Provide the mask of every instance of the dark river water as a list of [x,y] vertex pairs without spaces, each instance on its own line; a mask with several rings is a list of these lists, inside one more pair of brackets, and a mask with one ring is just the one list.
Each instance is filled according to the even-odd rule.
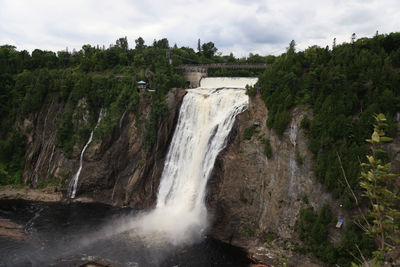
[[0,235],[0,267],[7,266],[78,266],[91,261],[99,262],[104,261],[114,266],[235,266],[247,266],[249,262],[244,252],[237,248],[208,237],[202,239],[194,244],[182,246],[162,245],[152,246],[133,237],[126,232],[110,235],[105,235],[103,230],[105,227],[112,228],[114,223],[134,215],[134,211],[100,204],[64,203],[48,203],[19,200],[0,200],[0,219],[7,219],[22,226],[22,230],[28,237],[29,241],[18,241]]

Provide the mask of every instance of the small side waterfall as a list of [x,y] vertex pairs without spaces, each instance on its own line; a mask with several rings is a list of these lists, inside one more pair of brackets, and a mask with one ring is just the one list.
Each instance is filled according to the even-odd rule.
[[39,171],[42,161],[45,157],[48,152],[49,148],[49,147],[52,142],[45,142],[47,126],[47,122],[50,111],[52,106],[54,102],[54,98],[53,98],[48,108],[44,121],[41,138],[41,146],[39,155],[34,168],[32,176],[34,177],[30,179],[33,180],[33,181],[35,185],[37,185],[39,177]]
[[227,138],[231,130],[237,115],[247,109],[248,99],[244,89],[247,84],[253,85],[257,82],[257,78],[204,78],[200,88],[188,90],[183,100],[180,111],[177,125],[169,148],[160,183],[156,208],[150,212],[134,219],[127,228],[137,229],[136,233],[153,242],[158,240],[174,244],[178,244],[191,242],[204,233],[208,222],[205,201],[207,181],[212,171],[218,154],[227,145]]
[[126,113],[128,111],[126,110],[125,110],[122,115],[119,121],[119,128],[121,129],[122,128],[122,124]]
[[[86,150],[89,145],[92,142],[94,131],[93,129],[88,140],[81,152],[80,159],[80,165],[78,170],[71,181],[70,181],[68,189],[68,192],[71,198],[75,198],[77,186],[79,178],[83,165],[83,157]],[[103,117],[104,117],[105,113],[103,110],[100,110],[99,117],[96,125],[94,129],[96,129],[100,122]]]

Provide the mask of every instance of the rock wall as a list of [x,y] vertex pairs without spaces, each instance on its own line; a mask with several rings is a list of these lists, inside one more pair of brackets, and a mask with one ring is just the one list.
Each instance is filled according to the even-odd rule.
[[[329,194],[325,193],[321,184],[316,181],[312,171],[312,154],[308,150],[307,139],[299,125],[304,116],[312,117],[312,112],[301,107],[297,107],[293,111],[291,123],[281,139],[276,135],[275,131],[267,128],[266,123],[268,112],[260,96],[258,95],[250,99],[249,109],[238,116],[235,126],[231,134],[230,144],[219,156],[209,184],[208,204],[215,223],[211,233],[214,237],[241,247],[247,248],[255,258],[265,262],[271,262],[294,257],[289,248],[293,247],[296,237],[294,226],[300,209],[306,206],[306,201],[317,210],[325,203],[334,203]],[[243,134],[246,127],[259,124],[250,140],[244,140]],[[264,153],[264,139],[269,139],[272,150],[272,156],[268,159]],[[305,261],[310,266],[311,262]]]
[[[127,205],[137,208],[147,208],[153,205],[158,187],[159,180],[169,143],[172,136],[182,99],[186,91],[178,89],[172,89],[167,96],[169,114],[168,118],[159,124],[156,143],[150,150],[144,148],[145,123],[150,116],[151,108],[150,100],[141,97],[139,105],[139,115],[127,112],[122,116],[119,125],[114,128],[113,132],[102,140],[93,140],[84,154],[83,167],[78,184],[76,200],[86,200],[97,201],[117,205]],[[28,134],[28,143],[25,168],[23,175],[25,182],[35,186],[41,182],[58,181],[63,185],[58,189],[63,191],[65,199],[69,199],[66,195],[66,188],[79,167],[79,158],[82,147],[78,146],[74,147],[72,158],[68,159],[61,150],[55,147],[55,141],[57,117],[62,114],[64,106],[53,101],[35,116],[25,120],[23,127]],[[84,100],[77,105],[85,106]],[[85,123],[85,114],[83,120],[76,123]]]
[[[228,145],[218,156],[212,175],[208,183],[207,204],[212,218],[213,224],[210,230],[213,237],[240,247],[246,248],[254,258],[265,263],[274,263],[284,261],[293,266],[306,266],[321,265],[301,255],[294,254],[291,250],[296,244],[297,237],[294,228],[300,209],[311,205],[317,211],[327,202],[332,206],[333,216],[339,216],[346,219],[351,216],[336,203],[315,178],[312,169],[312,154],[308,150],[308,141],[299,125],[304,116],[312,119],[312,111],[303,106],[297,107],[292,111],[292,121],[281,139],[274,131],[266,127],[268,112],[260,96],[250,97],[249,109],[238,116],[229,138]],[[125,113],[111,135],[100,141],[93,141],[84,154],[84,166],[78,183],[77,200],[87,199],[117,205],[128,205],[137,209],[150,208],[154,203],[166,153],[175,127],[180,105],[186,91],[175,89],[168,94],[169,117],[158,126],[157,142],[150,151],[144,149],[145,122],[150,116],[150,101],[142,98],[139,105],[140,114],[136,116],[129,112]],[[55,147],[56,120],[63,113],[64,107],[53,100],[35,117],[27,118],[21,126],[28,135],[28,144],[24,174],[25,181],[34,185],[41,181],[55,180],[62,181],[65,200],[65,188],[79,167],[79,157],[82,147],[75,146],[72,159],[67,159],[61,150]],[[386,147],[390,156],[394,161],[393,167],[397,172],[400,168],[400,139],[398,135],[392,143]],[[243,135],[246,127],[255,126],[255,132],[250,140],[244,140]],[[268,159],[264,153],[264,146],[266,138],[271,142],[272,156]],[[330,236],[334,242],[340,239],[340,235],[334,233]],[[400,132],[400,122],[398,122],[398,132]],[[84,100],[79,105],[85,106]]]

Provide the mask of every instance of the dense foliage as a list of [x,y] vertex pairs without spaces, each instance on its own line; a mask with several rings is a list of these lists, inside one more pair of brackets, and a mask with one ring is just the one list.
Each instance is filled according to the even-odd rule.
[[267,125],[275,129],[278,135],[282,136],[291,119],[291,109],[298,105],[309,106],[313,108],[314,118],[303,120],[301,126],[309,133],[310,143],[309,149],[314,153],[314,169],[316,176],[324,185],[325,189],[333,193],[345,207],[352,207],[354,203],[349,191],[344,184],[343,177],[339,166],[338,157],[342,160],[349,183],[354,191],[359,192],[358,178],[360,171],[358,158],[366,152],[364,141],[368,136],[373,120],[373,114],[383,112],[388,119],[389,128],[388,134],[392,136],[395,132],[395,117],[400,108],[400,33],[392,33],[388,35],[377,35],[372,38],[363,38],[351,43],[346,43],[336,46],[332,50],[315,46],[309,48],[304,51],[296,52],[294,40],[290,43],[286,53],[276,58],[272,66],[265,71],[260,82],[262,96],[269,111]]
[[[294,40],[290,43],[286,53],[276,58],[272,66],[265,71],[259,83],[263,99],[269,110],[267,126],[275,129],[279,137],[283,135],[291,119],[290,115],[293,108],[300,105],[305,109],[312,108],[314,115],[313,119],[306,117],[301,121],[301,127],[310,138],[309,148],[314,155],[314,172],[318,180],[323,183],[326,190],[331,192],[345,208],[353,208],[355,204],[354,195],[367,204],[361,196],[362,191],[359,184],[360,162],[366,152],[365,139],[369,137],[374,119],[374,114],[385,113],[388,125],[387,135],[394,136],[396,129],[395,119],[400,109],[400,33],[392,33],[388,35],[377,35],[372,38],[363,38],[351,43],[346,43],[336,46],[332,49],[313,46],[303,52],[296,52]],[[357,258],[361,258],[360,251],[368,259],[375,248],[373,239],[358,226],[349,221],[343,232],[340,243],[335,245],[328,238],[330,229],[334,229],[332,217],[328,206],[324,206],[318,214],[310,207],[302,210],[296,228],[304,246],[297,249],[302,252],[309,252],[330,265],[347,266]],[[299,152],[296,149],[296,160],[299,165],[302,161]],[[377,157],[387,159],[387,155],[382,150]]]
[[[62,111],[57,121],[56,146],[62,149],[67,157],[71,157],[75,145],[82,147],[95,125],[101,109],[107,113],[96,129],[94,138],[101,138],[110,133],[117,124],[124,111],[138,112],[138,105],[141,93],[148,96],[153,103],[150,121],[146,123],[147,127],[146,139],[151,146],[154,141],[156,128],[160,118],[166,114],[165,95],[171,87],[182,87],[184,83],[183,77],[170,65],[165,51],[170,50],[167,39],[155,41],[152,46],[146,46],[141,38],[136,41],[136,49],[129,49],[126,37],[117,40],[115,44],[106,49],[85,44],[80,51],[61,51],[57,53],[35,49],[31,54],[26,51],[17,51],[15,47],[7,45],[0,47],[0,110],[2,115],[0,123],[0,184],[21,183],[21,175],[24,164],[26,137],[33,130],[24,126],[23,119],[28,119],[35,128],[38,113],[52,105],[61,105]],[[136,84],[137,80],[145,80],[156,92],[152,94],[146,92],[138,93]],[[186,48],[174,48],[173,51],[186,51]]]
[[[43,109],[54,103],[61,104],[64,110],[57,121],[56,146],[62,149],[67,157],[71,157],[74,147],[83,145],[94,128],[101,109],[107,113],[96,128],[94,138],[101,138],[110,133],[117,124],[123,113],[127,111],[138,113],[138,106],[141,93],[147,95],[146,98],[150,97],[151,113],[149,120],[144,122],[146,127],[145,142],[149,149],[155,142],[159,123],[168,115],[165,96],[169,89],[175,87],[184,87],[184,78],[174,67],[181,64],[216,63],[273,63],[275,56],[262,56],[251,54],[246,58],[237,59],[233,55],[221,56],[213,42],[199,43],[197,51],[187,47],[171,47],[167,39],[155,40],[152,45],[146,45],[141,36],[135,42],[135,48],[129,48],[128,39],[124,37],[119,39],[108,48],[85,44],[80,50],[52,52],[37,49],[30,53],[26,51],[17,51],[15,47],[6,45],[0,47],[0,110],[2,115],[0,123],[0,184],[20,183],[23,166],[27,132],[34,129],[25,129],[22,122],[26,117],[36,126],[37,114]],[[259,75],[263,70],[221,70],[210,71],[209,76],[248,76]],[[145,80],[156,92],[152,94],[136,92],[136,82],[140,80]]]
[[[318,213],[314,211],[312,207],[308,207],[300,211],[300,217],[296,224],[296,230],[298,231],[300,239],[304,242],[304,246],[295,248],[302,253],[311,253],[316,257],[333,266],[337,264],[340,266],[350,266],[350,262],[354,261],[354,256],[360,258],[360,251],[362,252],[363,256],[368,257],[370,256],[374,248],[374,243],[372,238],[365,233],[356,225],[352,223],[347,223],[347,227],[343,231],[341,240],[339,244],[335,245],[329,239],[329,229],[332,229],[337,219],[332,217],[331,211],[329,205],[324,205]],[[335,229],[335,231],[340,231],[342,230]],[[357,245],[360,250],[358,250]]]

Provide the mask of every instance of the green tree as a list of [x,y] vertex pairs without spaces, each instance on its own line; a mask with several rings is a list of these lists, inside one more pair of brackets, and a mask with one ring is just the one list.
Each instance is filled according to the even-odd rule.
[[202,50],[202,54],[207,58],[212,58],[214,56],[218,49],[215,46],[213,42],[207,42],[209,43],[205,43],[201,46]]
[[287,53],[290,54],[294,54],[295,52],[295,48],[296,44],[294,40],[293,40],[289,43],[289,47],[287,47]]
[[169,43],[167,38],[163,38],[163,39],[156,41],[158,40],[154,40],[153,45],[155,48],[162,49],[169,49]]
[[139,38],[135,40],[135,49],[141,50],[142,49],[146,48],[145,42],[143,38],[141,37],[139,37]]
[[400,199],[396,194],[389,190],[390,182],[400,176],[390,172],[390,164],[384,162],[377,157],[378,152],[383,152],[381,145],[386,142],[389,142],[393,139],[385,136],[384,128],[388,126],[386,122],[386,119],[383,113],[375,116],[376,123],[371,138],[366,140],[370,145],[371,151],[371,155],[367,155],[367,163],[361,163],[362,169],[361,176],[360,185],[364,190],[363,195],[370,201],[371,207],[367,214],[374,219],[371,226],[368,226],[368,232],[374,236],[380,249],[375,254],[378,259],[383,257],[384,253],[390,248],[386,245],[388,241],[399,243],[399,227],[397,219],[399,218],[400,212],[395,207],[395,201]]
[[128,41],[126,36],[122,38],[120,38],[116,41],[116,45],[122,49],[126,51],[128,50]]
[[199,37],[197,47],[198,53],[201,53],[201,44],[200,39]]

